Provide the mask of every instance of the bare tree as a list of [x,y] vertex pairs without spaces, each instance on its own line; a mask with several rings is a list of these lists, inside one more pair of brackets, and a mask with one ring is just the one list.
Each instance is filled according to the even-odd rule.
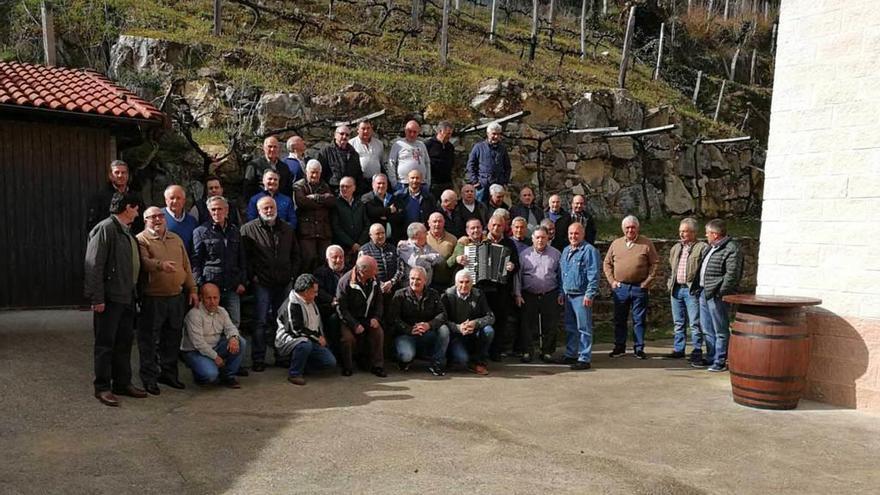
[[631,48],[632,42],[632,37],[634,28],[636,7],[634,6],[630,8],[624,40],[624,43],[619,71],[618,84],[619,88],[625,88],[626,76]]
[[440,61],[442,65],[446,66],[448,62],[448,34],[449,20],[450,0],[443,0],[442,26],[441,29],[440,54]]
[[493,44],[495,40],[496,22],[497,5],[497,0],[491,0],[491,16],[490,21],[489,42]]
[[716,106],[715,112],[713,118],[713,122],[717,122],[720,112],[720,110],[727,81],[723,79],[719,93]]

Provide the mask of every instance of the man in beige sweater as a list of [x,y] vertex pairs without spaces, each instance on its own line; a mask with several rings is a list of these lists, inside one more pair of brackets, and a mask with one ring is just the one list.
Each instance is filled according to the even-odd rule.
[[186,303],[193,307],[199,303],[186,249],[180,237],[168,230],[163,210],[157,207],[149,207],[144,213],[146,229],[137,235],[141,270],[140,281],[142,298],[142,320],[138,329],[138,345],[140,357],[140,376],[146,391],[156,396],[160,393],[157,383],[161,383],[177,389],[183,389],[184,385],[178,380],[178,348],[181,338]]
[[624,236],[612,241],[604,260],[604,273],[611,286],[614,305],[614,323],[615,345],[610,358],[625,356],[628,318],[632,311],[634,340],[634,355],[640,359],[647,359],[644,349],[645,324],[648,304],[648,292],[657,272],[659,257],[651,241],[647,238],[639,234],[639,220],[631,215],[624,218],[622,222]]

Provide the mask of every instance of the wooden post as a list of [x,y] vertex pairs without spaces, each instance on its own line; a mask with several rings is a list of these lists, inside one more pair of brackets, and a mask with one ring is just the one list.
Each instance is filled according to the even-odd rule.
[[699,70],[697,76],[694,92],[692,98],[692,102],[695,106],[697,103],[698,94],[700,89],[702,74],[702,70]]
[[534,60],[537,43],[538,31],[538,0],[532,0],[532,26],[530,35],[529,58],[530,62]]
[[548,26],[552,26],[554,22],[555,12],[555,0],[550,0],[549,6],[548,17]]
[[454,5],[454,6],[457,13],[460,9],[460,0],[455,0]]
[[736,68],[741,49],[739,46],[736,49],[731,62],[730,69],[730,75],[729,79],[732,81],[735,81],[736,73]]
[[659,80],[663,50],[664,43],[665,23],[661,23],[660,34],[657,59],[653,76],[653,80]]
[[444,66],[446,66],[448,62],[448,28],[450,4],[450,0],[443,0],[443,7],[441,31],[440,50],[440,63]]
[[692,10],[692,0],[687,0],[687,11],[688,15],[690,15]]
[[745,127],[750,115],[750,108],[747,108],[747,111],[745,115],[741,124],[740,129],[743,133],[745,128]]
[[714,5],[714,0],[709,0],[707,10],[707,20],[711,18],[712,16],[712,12]]
[[213,0],[213,36],[221,36],[222,6],[222,0]]
[[756,49],[753,49],[752,52],[750,68],[749,85],[755,85],[756,61]]
[[[580,21],[580,42],[581,58],[583,61],[586,57],[586,26],[587,8],[587,4],[589,0],[582,0],[581,12]],[[534,1],[537,3],[537,0]]]
[[676,27],[675,20],[672,20],[671,25],[670,42],[670,46],[674,47],[675,41]]
[[496,20],[497,0],[491,0],[491,17],[490,21],[489,42],[494,44],[495,38]]
[[603,17],[606,16],[607,16],[608,6],[608,0],[603,0],[603,6],[602,13]]
[[412,25],[413,29],[420,29],[421,4],[421,0],[413,0],[412,7]]
[[723,18],[724,20],[728,20],[729,12],[729,0],[725,0]]
[[771,41],[770,52],[771,56],[774,52],[775,53],[777,33],[777,28],[778,24],[774,23],[772,28]]
[[764,21],[767,22],[769,17],[769,3],[770,2],[766,1],[764,3]]
[[631,46],[634,27],[636,6],[630,8],[627,25],[625,33],[624,43],[619,71],[618,85],[621,89],[625,88],[626,76]]
[[44,1],[41,4],[42,27],[44,56],[44,61],[47,66],[56,66],[56,49],[55,44],[54,21],[51,5]]
[[720,89],[716,106],[715,112],[713,118],[713,122],[717,122],[719,116],[721,105],[726,84],[726,80],[724,80]]

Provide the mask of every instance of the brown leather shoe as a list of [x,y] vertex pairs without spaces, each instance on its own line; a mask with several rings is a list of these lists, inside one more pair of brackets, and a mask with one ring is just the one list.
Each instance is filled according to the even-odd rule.
[[135,398],[146,398],[148,393],[144,390],[129,384],[125,388],[121,389],[114,389],[113,393],[117,395],[127,396]]
[[110,391],[95,392],[95,397],[103,404],[110,407],[119,407],[119,402],[116,396]]
[[239,389],[242,387],[237,379],[233,377],[222,381],[221,384],[226,387],[228,388],[235,389]]
[[304,377],[300,376],[289,376],[288,379],[289,382],[295,385],[301,385],[301,386],[306,384],[306,381]]
[[474,373],[483,376],[488,375],[489,373],[487,366],[483,364],[478,363],[471,366],[469,366],[469,370]]

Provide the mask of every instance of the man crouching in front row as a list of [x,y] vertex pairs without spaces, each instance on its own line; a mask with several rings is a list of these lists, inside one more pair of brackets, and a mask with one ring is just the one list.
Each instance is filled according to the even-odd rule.
[[245,352],[246,342],[239,334],[238,330],[232,322],[227,311],[219,306],[220,296],[220,289],[212,283],[205,283],[201,288],[201,303],[187,313],[184,324],[185,330],[181,345],[185,361],[193,373],[194,380],[197,384],[205,385],[217,382],[230,388],[240,388],[240,384],[235,377]]
[[336,360],[332,352],[328,349],[320,314],[315,301],[319,289],[317,278],[311,274],[302,274],[297,278],[287,301],[282,305],[277,319],[278,325],[275,344],[279,356],[290,357],[289,382],[296,385],[305,385],[304,372],[336,367]]

